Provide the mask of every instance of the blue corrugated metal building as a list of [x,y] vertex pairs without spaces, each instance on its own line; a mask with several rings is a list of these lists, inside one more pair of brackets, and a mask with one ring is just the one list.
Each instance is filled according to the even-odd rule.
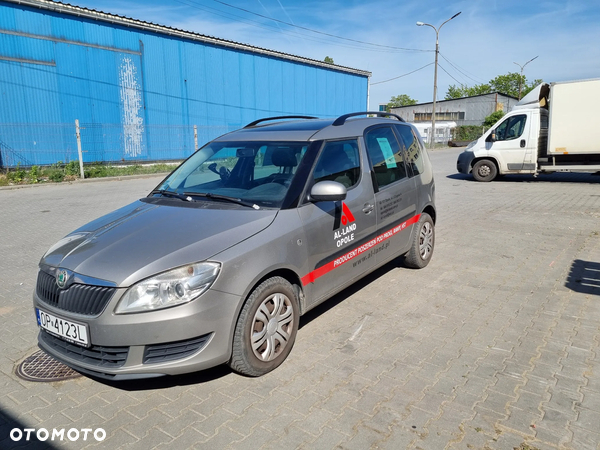
[[198,145],[261,117],[285,115],[308,115],[322,117],[333,117],[349,112],[367,110],[369,72],[333,65],[318,61],[47,0],[0,0],[0,147],[4,166],[46,164],[77,159],[76,118],[81,124],[84,161],[168,160],[186,158],[196,147],[192,131],[196,125]]

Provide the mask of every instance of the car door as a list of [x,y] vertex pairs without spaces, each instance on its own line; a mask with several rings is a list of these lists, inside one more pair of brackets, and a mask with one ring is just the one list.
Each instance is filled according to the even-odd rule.
[[505,169],[511,171],[522,170],[531,166],[534,161],[537,145],[537,141],[529,139],[531,122],[529,113],[523,113],[510,116],[500,123],[493,132],[494,138],[486,145],[492,155],[495,151],[502,156],[497,160],[504,161]]
[[304,231],[307,254],[307,272],[302,278],[309,307],[322,300],[342,287],[351,284],[354,280],[374,266],[375,258],[366,251],[365,244],[375,236],[376,228],[376,219],[373,186],[369,176],[364,174],[363,168],[369,161],[361,157],[357,139],[325,141],[316,160],[308,188],[320,181],[337,181],[347,188],[346,200],[340,201],[305,202],[298,209]]
[[415,179],[412,175],[412,169],[406,163],[406,154],[392,126],[384,125],[371,128],[365,133],[364,139],[373,174],[373,182],[375,193],[375,205],[377,221],[377,247],[373,250],[377,255],[377,264],[391,259],[408,251],[413,224],[418,220],[416,208],[417,202],[417,195]]

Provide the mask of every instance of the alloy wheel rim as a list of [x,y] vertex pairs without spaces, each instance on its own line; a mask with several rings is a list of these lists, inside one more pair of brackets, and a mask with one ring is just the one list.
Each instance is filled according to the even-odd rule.
[[266,362],[272,361],[280,355],[288,345],[292,331],[294,320],[294,313],[290,299],[285,295],[281,293],[275,293],[264,299],[258,308],[254,316],[251,332],[251,344],[254,355],[261,361]]
[[422,259],[426,260],[430,255],[432,251],[433,247],[433,227],[429,222],[425,222],[422,227],[420,232],[419,241],[419,249]]

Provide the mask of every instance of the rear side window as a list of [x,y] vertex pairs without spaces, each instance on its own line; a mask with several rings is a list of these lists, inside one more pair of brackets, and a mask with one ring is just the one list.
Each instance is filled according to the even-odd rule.
[[356,140],[347,140],[343,141],[331,141],[326,143],[319,156],[313,175],[315,183],[321,181],[335,181],[341,183],[347,188],[354,186],[359,180],[360,176],[360,163],[358,145]]
[[373,168],[374,173],[379,187],[383,187],[407,177],[407,174],[404,161],[404,154],[391,127],[379,127],[366,132],[365,139],[367,149]]
[[424,172],[424,164],[421,147],[418,140],[415,136],[413,131],[409,126],[403,125],[396,125],[395,127],[401,138],[407,151],[407,162],[412,169],[414,176]]

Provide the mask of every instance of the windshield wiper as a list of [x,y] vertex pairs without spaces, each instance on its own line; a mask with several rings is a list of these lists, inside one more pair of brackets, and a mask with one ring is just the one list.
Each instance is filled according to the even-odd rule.
[[181,194],[176,192],[162,189],[157,189],[159,190],[154,190],[150,193],[153,194],[160,194],[164,196],[178,198],[184,201],[194,202],[193,198],[189,195],[185,194]]
[[208,193],[184,192],[183,196],[184,195],[192,197],[196,196],[197,197],[202,197],[217,200],[227,201],[258,210],[260,207],[254,203],[245,201],[241,199],[222,195],[218,194]]

